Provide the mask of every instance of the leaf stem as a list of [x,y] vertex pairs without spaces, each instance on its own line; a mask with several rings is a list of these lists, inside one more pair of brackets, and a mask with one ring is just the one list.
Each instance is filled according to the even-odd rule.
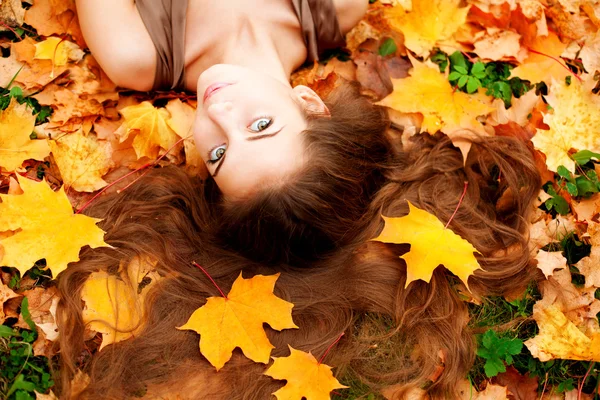
[[590,365],[580,384],[579,385],[577,394],[578,392],[577,400],[581,400],[582,391],[589,374],[594,366],[595,366],[595,362],[590,362]]
[[[151,162],[147,163],[140,167],[134,170],[119,178],[112,182],[101,190],[89,200],[80,208],[74,214],[79,214],[84,210],[98,197],[111,187],[135,173],[139,171],[147,168],[156,164],[170,152],[173,148],[186,139],[187,139],[193,135],[188,136],[180,139],[172,146],[165,153],[155,160]],[[147,173],[146,172],[129,184],[124,188],[117,192],[120,193],[130,186]]]
[[572,71],[557,58],[530,48],[528,48],[529,51],[533,53],[537,54],[550,58],[555,61],[557,62],[570,73],[574,75],[580,82],[582,82],[582,78],[577,74]]
[[221,289],[210,275],[204,268],[194,261],[192,261],[192,264],[201,269],[202,272],[210,279],[213,284],[218,290],[222,296],[223,297],[226,299],[228,299],[227,297]]
[[318,363],[318,365],[321,365],[324,359],[330,351],[334,345],[338,343],[344,335],[346,333],[342,332],[338,337],[326,350],[320,359]]
[[445,229],[447,229],[449,225],[455,216],[466,194],[467,189],[468,185],[468,181],[464,181],[464,188],[461,196],[454,212],[448,221],[444,228]]

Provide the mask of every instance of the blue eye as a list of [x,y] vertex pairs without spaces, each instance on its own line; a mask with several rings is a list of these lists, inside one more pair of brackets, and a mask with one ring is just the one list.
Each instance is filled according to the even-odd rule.
[[261,117],[252,123],[249,128],[253,131],[258,132],[260,132],[266,129],[270,126],[271,126],[273,122],[272,118],[266,117]]
[[226,149],[226,145],[221,145],[209,151],[209,158],[208,162],[210,163],[214,163],[221,159],[225,153]]

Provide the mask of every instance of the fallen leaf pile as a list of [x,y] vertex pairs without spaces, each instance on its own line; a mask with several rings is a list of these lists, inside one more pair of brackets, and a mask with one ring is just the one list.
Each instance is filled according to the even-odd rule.
[[[403,143],[409,145],[412,135],[442,132],[468,157],[470,135],[513,136],[532,143],[544,183],[530,228],[531,257],[541,276],[540,296],[531,313],[538,332],[525,342],[527,350],[540,361],[559,360],[600,361],[600,183],[600,32],[600,2],[591,0],[379,0],[372,2],[365,17],[347,34],[345,54],[300,69],[291,76],[292,84],[306,84],[324,97],[345,81],[359,81],[362,93],[388,109],[394,130],[401,133]],[[196,105],[196,96],[183,93],[140,93],[118,88],[102,70],[87,47],[78,22],[74,0],[0,1],[0,265],[0,323],[23,329],[38,329],[33,354],[52,356],[52,342],[56,340],[56,289],[52,280],[79,258],[81,248],[107,246],[97,220],[77,213],[102,190],[123,188],[118,179],[134,170],[173,163],[200,177],[207,173],[191,135]],[[200,352],[217,370],[223,369],[237,347],[252,361],[268,364],[272,347],[265,333],[263,323],[276,330],[298,328],[293,321],[293,305],[273,294],[277,275],[237,279],[227,296],[209,297],[180,329],[198,332]],[[152,260],[124,260],[117,272],[93,272],[82,289],[87,338],[101,340],[100,349],[138,335],[144,328],[145,298],[161,280]],[[407,264],[406,286],[417,280],[429,281],[435,269],[443,266],[468,286],[468,279],[478,267],[476,249],[435,216],[410,204],[410,214],[400,218],[384,216],[385,225],[376,242],[411,244],[410,251],[401,256]],[[313,355],[290,348],[290,356],[276,358],[265,371],[270,377],[288,381],[274,395],[280,399],[326,399],[344,387],[333,375],[331,368],[317,361]],[[475,387],[465,380],[457,386],[462,398],[482,399],[585,398],[581,390],[554,391],[559,382],[541,386],[512,369]],[[21,303],[27,298],[30,316],[23,317]],[[576,246],[581,254],[576,259],[564,245]],[[425,397],[418,389],[411,398]]]

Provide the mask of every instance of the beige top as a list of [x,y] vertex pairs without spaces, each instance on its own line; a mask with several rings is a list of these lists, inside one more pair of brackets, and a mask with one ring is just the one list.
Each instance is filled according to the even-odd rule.
[[[184,90],[184,71],[185,67],[184,54],[185,23],[188,0],[136,0],[136,6],[143,22],[154,44],[157,54],[157,62],[153,90]],[[339,47],[344,44],[344,37],[341,33],[333,0],[292,0],[294,9],[299,19],[307,49],[307,57],[309,61],[318,60],[318,55],[325,50]]]

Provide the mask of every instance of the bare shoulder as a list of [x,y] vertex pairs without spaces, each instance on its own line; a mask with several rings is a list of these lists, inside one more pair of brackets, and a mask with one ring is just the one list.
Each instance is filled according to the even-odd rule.
[[353,28],[364,16],[368,8],[369,0],[333,0],[342,33],[345,34]]

